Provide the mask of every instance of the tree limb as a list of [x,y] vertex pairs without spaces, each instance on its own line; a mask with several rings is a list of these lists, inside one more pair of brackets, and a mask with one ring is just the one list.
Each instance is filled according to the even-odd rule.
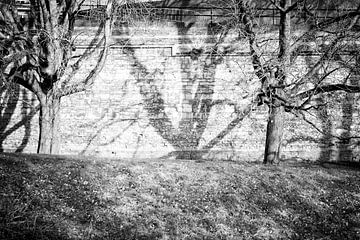
[[302,98],[307,97],[310,95],[314,96],[315,95],[319,94],[324,93],[339,91],[343,91],[349,93],[360,93],[360,86],[351,85],[343,84],[330,84],[332,85],[319,86],[310,90],[297,94],[296,97],[298,97]]
[[[357,9],[354,11],[347,13],[344,14],[340,16],[333,18],[327,19],[320,23],[315,25],[314,27],[317,28],[323,28],[327,27],[332,24],[335,23],[342,21],[346,19],[349,19],[355,17],[355,19],[359,17],[360,13],[360,4]],[[350,26],[352,25],[351,23]]]
[[285,8],[285,13],[288,13],[295,9],[302,0],[298,0],[300,1],[297,1],[286,9]]
[[248,37],[250,49],[250,53],[252,57],[252,61],[253,67],[255,71],[256,76],[257,76],[263,85],[266,82],[267,78],[264,66],[262,64],[260,55],[258,52],[258,46],[256,40],[256,36],[255,32],[253,28],[253,22],[252,24],[251,14],[249,14],[243,2],[239,3],[239,6],[240,12],[243,16],[241,18],[245,27],[245,31]]
[[285,13],[287,10],[280,6],[276,1],[272,0],[269,1],[273,4],[271,5],[273,5],[281,12]]
[[[307,119],[304,113],[305,112],[301,112],[300,114],[302,119],[311,126],[317,131],[322,134],[324,135],[328,135],[342,141],[346,140],[355,139],[359,139],[360,137],[360,136],[356,136],[344,137],[339,136],[326,132],[322,130],[314,124],[314,123]],[[299,114],[293,113],[296,117],[299,117]]]
[[108,0],[105,17],[104,31],[103,44],[103,48],[101,51],[99,58],[95,67],[91,70],[89,74],[83,81],[75,83],[69,86],[67,86],[60,91],[60,96],[64,96],[83,91],[87,89],[90,85],[92,85],[96,77],[102,69],[103,68],[108,54],[107,54],[110,47],[110,43],[112,24],[113,24],[114,0]]
[[204,146],[200,149],[207,151],[214,147],[217,144],[233,129],[250,113],[253,108],[253,105],[256,103],[253,101],[247,105],[242,111],[238,111],[236,114],[236,117],[215,137]]
[[315,73],[319,71],[319,70],[322,66],[325,60],[326,60],[332,57],[336,51],[335,48],[342,38],[343,37],[338,37],[332,41],[330,45],[320,58],[309,71],[295,82],[296,85],[298,86],[302,84],[303,82],[312,77]]

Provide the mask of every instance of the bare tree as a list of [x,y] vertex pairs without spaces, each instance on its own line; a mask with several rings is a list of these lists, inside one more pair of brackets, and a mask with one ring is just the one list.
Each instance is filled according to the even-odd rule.
[[[73,36],[75,22],[85,0],[72,1],[30,0],[29,6],[30,10],[26,20],[20,16],[15,0],[5,0],[0,3],[0,43],[2,56],[0,65],[2,74],[1,78],[2,82],[19,84],[34,93],[39,101],[40,105],[38,153],[54,154],[59,152],[59,116],[60,102],[62,97],[84,90],[91,86],[104,64],[110,44],[111,28],[113,22],[114,0],[108,0],[106,5],[100,13],[100,21],[98,33],[94,38],[91,45],[84,54],[75,59],[72,55],[74,37]],[[81,70],[84,61],[91,57],[97,57],[97,63],[84,78],[75,80],[74,75]]]
[[[343,5],[334,2],[332,8],[337,11],[330,11],[329,4],[322,1],[286,0],[246,1],[240,0],[225,0],[223,5],[226,6],[225,15],[229,18],[225,23],[225,29],[232,28],[237,29],[239,37],[237,41],[247,40],[254,72],[262,86],[258,94],[259,104],[267,104],[269,111],[267,127],[264,159],[264,163],[275,163],[279,162],[284,128],[284,112],[290,112],[302,118],[305,113],[320,107],[315,100],[318,95],[329,92],[342,91],[353,93],[359,92],[360,88],[348,81],[349,76],[355,73],[357,68],[355,58],[358,53],[359,25],[360,6],[350,2],[342,1]],[[274,16],[277,23],[267,25],[256,20],[259,6],[272,8],[278,13]],[[304,53],[317,56],[309,67],[305,70],[301,68],[298,61]],[[343,53],[351,50],[351,54],[347,54],[345,58]],[[347,10],[342,10],[347,3]],[[326,12],[320,9],[326,7]]]

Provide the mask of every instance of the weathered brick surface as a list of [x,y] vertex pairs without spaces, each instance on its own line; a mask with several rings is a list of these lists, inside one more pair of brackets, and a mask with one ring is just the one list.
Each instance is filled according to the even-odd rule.
[[[63,98],[61,104],[61,154],[80,154],[128,158],[135,157],[143,158],[169,156],[175,151],[200,150],[227,128],[235,116],[233,105],[226,104],[231,102],[241,109],[252,99],[254,90],[259,86],[252,72],[251,60],[248,56],[234,55],[220,57],[205,53],[198,56],[183,53],[209,45],[206,41],[207,30],[202,24],[193,27],[187,36],[179,36],[179,32],[173,23],[150,25],[128,28],[122,27],[114,38],[114,43],[128,41],[125,50],[120,44],[111,49],[106,65],[92,87],[88,91]],[[355,158],[358,151],[357,142],[343,143],[336,138],[328,137],[329,132],[337,135],[346,134],[348,128],[353,135],[359,132],[357,97],[343,96],[339,95],[339,100],[327,105],[328,111],[318,112],[311,118],[324,133],[320,133],[308,124],[286,113],[286,126],[283,157],[316,160],[323,157],[332,160]],[[210,159],[215,158],[252,161],[261,160],[264,146],[267,114],[265,106],[253,109],[252,113],[224,136],[205,156]],[[18,97],[13,98],[17,105],[14,110],[7,110],[6,102],[2,97],[1,127],[10,133],[1,139],[1,148],[7,151],[21,150],[27,152],[36,152],[38,129],[38,114],[34,115],[29,123],[16,127],[23,116],[30,113],[38,103],[32,94],[21,88]],[[78,47],[76,54],[80,54],[93,35],[96,29],[78,28],[76,32],[87,32],[79,35],[76,43]],[[306,70],[306,59],[299,58],[294,73]],[[84,71],[75,78],[82,78],[94,63],[93,59],[84,66]],[[124,32],[132,37],[123,37]],[[187,44],[181,44],[184,39]]]

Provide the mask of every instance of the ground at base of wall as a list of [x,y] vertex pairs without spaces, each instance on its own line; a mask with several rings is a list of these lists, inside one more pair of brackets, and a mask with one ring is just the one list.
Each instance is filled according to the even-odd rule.
[[328,163],[324,164],[303,163],[268,166],[256,163],[242,163],[222,161],[163,160],[159,159],[137,160],[123,160],[77,157],[50,156],[0,153],[0,239],[203,239],[360,239],[360,186],[356,183],[360,182],[360,169],[356,167],[340,166]]

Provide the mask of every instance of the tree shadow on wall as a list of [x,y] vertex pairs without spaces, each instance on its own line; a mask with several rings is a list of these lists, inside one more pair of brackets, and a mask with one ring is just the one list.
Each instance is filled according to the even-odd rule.
[[[321,151],[318,160],[320,162],[327,162],[329,161],[346,162],[354,160],[352,146],[351,126],[353,125],[353,118],[355,97],[354,94],[346,93],[342,96],[337,93],[333,93],[331,96],[324,94],[319,95],[315,100],[318,107],[316,114],[320,121],[320,126],[318,129],[322,135],[321,139],[316,139],[313,137],[308,137],[308,139],[312,139],[313,142],[320,144]],[[339,107],[341,108],[341,119],[335,119],[335,124],[334,124],[330,111],[333,110],[330,105],[331,101],[338,101],[339,98],[343,98]],[[356,85],[358,84],[355,77],[351,77],[356,73],[347,66],[344,65],[343,68],[350,71],[349,75],[341,81],[349,81],[349,85]],[[322,81],[323,75],[318,71],[314,73],[314,78],[315,82]],[[305,59],[309,68],[313,67],[314,62],[311,56],[307,56]],[[338,62],[344,62],[339,54],[335,60],[339,60]],[[336,124],[337,120],[341,124]],[[332,65],[332,62],[328,63]]]
[[[339,162],[346,161],[353,161],[353,151],[351,147],[352,145],[351,127],[353,124],[354,103],[355,99],[354,94],[348,93],[344,93],[344,95],[340,96],[336,93],[329,97],[325,96],[320,96],[317,100],[319,105],[322,105],[321,109],[318,110],[318,115],[321,121],[321,127],[323,135],[320,142],[322,143],[321,153],[319,157],[319,162],[335,161]],[[341,111],[341,115],[339,119],[335,119],[335,122],[339,120],[340,125],[334,124],[329,113],[332,109],[328,105],[330,101],[334,101],[334,97],[339,98],[343,98],[340,105]],[[358,85],[355,81],[350,78],[351,85]],[[332,131],[335,127],[335,132]]]
[[[328,113],[328,107],[327,102],[329,99],[321,93],[316,99],[316,103],[319,107],[316,114],[319,119],[321,123],[320,127],[322,136],[319,140],[312,137],[313,141],[320,144],[320,154],[318,160],[319,162],[325,161],[329,161],[333,153],[333,137],[332,132],[333,124]],[[316,61],[314,61],[311,55],[304,57],[309,69],[314,65]],[[320,71],[316,71],[313,78],[315,82],[322,78],[319,72]],[[310,48],[306,49],[312,53]]]
[[[342,104],[342,110],[341,131],[339,147],[339,151],[337,161],[341,162],[346,161],[351,161],[358,160],[358,157],[356,157],[351,146],[355,145],[354,144],[351,132],[354,121],[353,116],[355,108],[353,103],[357,102],[356,98],[353,94],[349,93],[345,93],[345,98]],[[348,81],[350,85],[354,86],[359,85],[358,78],[360,75],[359,69],[360,63],[359,51],[355,57],[355,65],[350,70],[349,77],[344,80]],[[338,55],[340,62],[343,62],[340,55]]]
[[[97,141],[99,137],[103,135],[104,131],[113,126],[122,123],[127,122],[127,125],[123,128],[122,132],[118,133],[114,136],[113,136],[108,140],[102,143],[98,144],[99,147],[106,146],[111,144],[122,137],[123,134],[130,128],[136,124],[139,124],[137,120],[139,112],[136,112],[133,117],[127,119],[123,119],[118,116],[115,112],[111,112],[108,119],[106,115],[110,113],[109,112],[103,113],[101,117],[95,121],[88,123],[86,123],[85,127],[94,128],[96,129],[95,133],[90,136],[87,141],[84,149],[79,153],[82,155],[87,153],[91,147],[93,143]],[[119,111],[124,112],[130,111],[132,106],[128,106],[120,109]],[[140,141],[138,136],[138,142],[137,147]],[[114,150],[111,154],[115,154]],[[136,152],[134,155],[135,156]]]
[[[36,114],[40,110],[39,106],[34,107],[35,99],[33,96],[29,97],[27,92],[24,88],[20,88],[17,84],[9,87],[4,85],[0,90],[0,152],[3,152],[5,149],[4,142],[7,138],[9,136],[24,126],[24,135],[22,138],[20,145],[16,148],[15,152],[22,152],[28,144],[31,133],[31,120]],[[21,114],[22,120],[15,122],[11,127],[12,120],[12,116],[14,115],[19,101],[21,102]]]
[[[164,157],[176,156],[176,158],[187,159],[199,159],[218,143],[247,116],[251,109],[251,105],[241,111],[237,109],[236,103],[226,100],[214,100],[215,75],[217,66],[223,62],[227,50],[219,51],[218,46],[224,41],[225,35],[220,38],[217,37],[218,32],[222,30],[216,24],[210,23],[206,24],[207,32],[204,40],[204,45],[193,47],[193,41],[189,34],[190,29],[195,25],[196,21],[174,22],[178,35],[179,53],[178,57],[180,62],[181,104],[179,108],[175,107],[176,112],[180,117],[179,125],[175,127],[166,111],[169,107],[165,101],[160,88],[156,83],[166,70],[157,68],[152,70],[136,56],[135,50],[131,46],[131,38],[123,40],[129,45],[123,50],[131,63],[132,69],[131,73],[135,78],[140,93],[142,97],[145,109],[148,115],[148,119],[150,124],[160,136],[173,146],[175,151]],[[217,105],[226,104],[234,107],[235,117],[224,129],[206,144],[200,147],[201,140],[208,125],[211,110]]]

